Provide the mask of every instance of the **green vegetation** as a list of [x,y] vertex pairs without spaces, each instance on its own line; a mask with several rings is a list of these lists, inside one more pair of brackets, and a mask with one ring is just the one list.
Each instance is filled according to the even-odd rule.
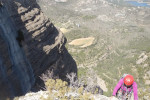
[[144,28],[139,28],[139,32],[144,32]]
[[[150,41],[149,26],[143,25],[136,20],[141,20],[144,16],[138,16],[138,9],[136,10],[128,5],[123,3],[123,0],[119,0],[119,2],[116,0],[112,1],[117,5],[117,7],[109,6],[108,4],[107,8],[100,9],[101,5],[97,4],[88,4],[89,9],[90,8],[93,10],[86,12],[81,11],[88,7],[84,4],[79,6],[77,5],[79,4],[78,0],[73,2],[69,2],[65,5],[59,4],[51,6],[49,12],[47,9],[48,15],[52,19],[57,27],[64,27],[71,30],[65,34],[68,41],[66,45],[69,52],[72,55],[76,62],[78,67],[78,77],[86,76],[89,68],[95,69],[97,75],[105,81],[108,91],[103,94],[111,97],[113,89],[123,74],[126,73],[132,74],[138,84],[139,90],[139,95],[141,100],[143,99],[144,95],[148,95],[149,92],[147,88],[150,85],[145,85],[145,79],[143,78],[146,72],[150,70]],[[95,43],[89,47],[83,48],[78,47],[69,45],[72,40],[80,38],[90,37],[91,36],[95,38]],[[138,57],[144,52],[148,56],[147,60],[140,64],[136,64],[136,62],[139,58]],[[105,15],[113,20],[106,22],[97,18],[98,15]],[[126,15],[125,18],[119,18],[119,16],[115,19],[113,15],[114,14]],[[67,7],[70,7],[69,4],[73,7],[66,11]],[[123,8],[118,5],[122,5],[125,7]],[[145,63],[148,66],[143,67]],[[143,11],[141,8],[139,11]],[[145,11],[149,11],[146,8]],[[109,15],[112,14],[112,16]],[[106,0],[109,1],[111,0]],[[66,12],[68,13],[63,13]],[[103,8],[103,4],[102,7]]]
[[138,51],[143,51],[150,52],[150,46],[149,42],[150,44],[150,39],[148,37],[144,37],[142,38],[136,39],[130,42],[129,47],[129,48],[136,49]]
[[83,19],[87,21],[88,20],[92,20],[96,18],[98,16],[94,15],[86,15],[82,17]]
[[86,76],[87,74],[86,75],[87,71],[87,68],[78,68],[78,77]]

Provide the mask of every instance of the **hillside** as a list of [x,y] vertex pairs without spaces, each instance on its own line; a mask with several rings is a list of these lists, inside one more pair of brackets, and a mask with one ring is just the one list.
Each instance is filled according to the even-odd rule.
[[23,95],[30,91],[38,91],[43,85],[44,87],[44,83],[39,76],[44,73],[48,70],[53,70],[55,78],[59,78],[67,81],[66,76],[67,74],[72,72],[77,73],[77,67],[75,61],[69,53],[65,46],[66,42],[66,38],[64,36],[43,13],[40,8],[36,1],[37,0],[0,0],[0,100],[4,100],[8,97],[11,97]]
[[75,60],[77,64],[78,70],[78,76],[80,77],[85,75],[89,68],[91,68],[95,70],[98,77],[104,85],[99,84],[103,89],[105,95],[110,96],[114,87],[117,83],[120,78],[124,73],[128,73],[134,76],[135,80],[138,84],[138,93],[141,100],[148,100],[150,97],[150,89],[149,91],[150,85],[150,58],[149,60],[150,54],[150,21],[149,17],[150,15],[150,7],[138,7],[127,4],[122,3],[108,2],[113,0],[71,0],[57,0],[49,1],[39,1],[39,4],[44,13],[51,19],[55,26],[59,28],[64,34],[68,40],[67,44],[67,48]]

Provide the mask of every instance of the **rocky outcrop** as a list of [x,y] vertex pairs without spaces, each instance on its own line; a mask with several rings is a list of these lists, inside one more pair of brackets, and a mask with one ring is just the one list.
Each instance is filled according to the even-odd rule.
[[[9,94],[12,96],[16,95],[20,95],[24,94],[29,91],[39,82],[39,76],[43,73],[48,69],[53,70],[54,74],[54,76],[56,76],[62,79],[62,80],[66,80],[66,74],[69,73],[73,72],[77,73],[77,69],[75,61],[73,59],[65,47],[66,39],[63,35],[50,21],[43,13],[40,8],[36,2],[36,0],[2,0],[3,5],[0,9],[0,87],[2,87],[2,84],[6,83],[6,86],[10,92]],[[2,90],[7,92],[7,89]],[[3,93],[0,89],[2,96],[4,92]]]
[[[28,93],[28,94],[26,94],[25,96],[22,96],[22,97],[18,98],[18,100],[40,100],[41,97],[45,99],[48,99],[48,96],[49,94],[48,94],[48,91],[40,91],[35,93]],[[116,97],[107,97],[108,96],[100,95],[100,94],[98,94],[96,95],[96,94],[93,94],[91,96],[94,100],[118,100]],[[72,95],[72,97],[77,95],[77,93],[70,93]],[[69,93],[68,93],[69,94]],[[67,94],[66,94],[67,95]],[[60,100],[60,99],[59,99]]]

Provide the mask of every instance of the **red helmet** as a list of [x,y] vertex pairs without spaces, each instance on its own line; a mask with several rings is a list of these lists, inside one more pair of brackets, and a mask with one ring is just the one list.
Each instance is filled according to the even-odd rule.
[[133,76],[132,75],[128,75],[124,77],[124,84],[127,86],[129,86],[133,84],[134,80]]

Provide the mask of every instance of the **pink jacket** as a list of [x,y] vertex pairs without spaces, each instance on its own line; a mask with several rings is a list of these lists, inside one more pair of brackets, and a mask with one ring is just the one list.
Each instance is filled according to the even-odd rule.
[[[113,96],[116,96],[117,91],[121,88],[123,87],[121,87],[124,83],[123,78],[121,79],[120,80],[116,86],[113,91]],[[137,87],[137,85],[135,81],[132,86],[133,86],[134,100],[138,100]],[[131,89],[128,90],[131,91]],[[125,91],[126,91],[126,90],[125,89]]]

